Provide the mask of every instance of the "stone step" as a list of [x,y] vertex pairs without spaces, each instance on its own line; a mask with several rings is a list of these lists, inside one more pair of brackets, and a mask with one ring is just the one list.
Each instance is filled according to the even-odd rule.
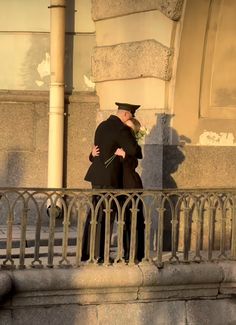
[[[12,248],[20,248],[21,229],[19,225],[14,225],[12,231]],[[34,247],[35,245],[35,227],[31,226],[27,227],[26,234],[26,241],[25,246],[28,247]],[[63,236],[64,236],[63,229],[62,227],[58,228],[55,228],[54,237],[54,246],[62,246]],[[47,227],[42,227],[40,235],[40,247],[43,246],[48,246],[49,232],[49,228]],[[1,226],[0,229],[0,249],[2,249],[6,248],[7,240],[7,227]],[[71,246],[76,245],[76,242],[77,232],[75,227],[71,227],[68,234],[68,245]]]
[[[34,258],[34,247],[26,247],[25,250],[25,258]],[[48,247],[44,246],[40,246],[39,257],[47,257],[48,255]],[[20,252],[19,248],[12,248],[11,253],[11,257],[14,258],[12,259],[19,258],[19,254]],[[54,246],[54,251],[53,255],[56,256],[62,256],[62,247],[56,246]],[[68,246],[67,255],[70,256],[75,256],[76,254],[75,250],[75,246],[72,247]],[[6,257],[6,249],[2,249],[1,247],[0,252],[0,259],[5,259]]]

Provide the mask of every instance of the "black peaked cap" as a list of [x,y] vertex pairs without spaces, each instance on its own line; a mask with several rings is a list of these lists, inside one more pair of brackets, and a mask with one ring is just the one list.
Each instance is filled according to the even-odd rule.
[[115,102],[115,103],[118,107],[118,109],[125,110],[131,112],[131,113],[134,117],[136,111],[140,106],[141,105],[137,105],[125,103],[121,103]]

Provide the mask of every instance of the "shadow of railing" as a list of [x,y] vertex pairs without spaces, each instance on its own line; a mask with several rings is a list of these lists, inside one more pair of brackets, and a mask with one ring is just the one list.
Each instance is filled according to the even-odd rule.
[[[37,268],[46,267],[78,267],[86,265],[132,265],[140,263],[153,263],[162,268],[167,263],[185,263],[236,259],[236,189],[150,190],[136,191],[110,190],[48,189],[0,188],[0,212],[1,216],[0,233],[0,261],[1,269],[9,269],[31,267]],[[165,240],[165,220],[170,216],[171,227],[171,248],[165,249]],[[157,231],[155,243],[151,243],[151,229],[153,217],[157,220]],[[110,241],[112,236],[116,236],[117,240]],[[83,254],[87,249],[87,257]],[[115,227],[116,234],[112,233]],[[59,215],[58,210],[63,211]]]

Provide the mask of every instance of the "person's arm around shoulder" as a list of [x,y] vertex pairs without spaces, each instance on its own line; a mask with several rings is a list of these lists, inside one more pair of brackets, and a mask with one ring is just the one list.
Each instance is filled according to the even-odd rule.
[[100,154],[100,150],[98,146],[96,145],[94,145],[89,156],[89,160],[92,162],[94,157],[99,156]]

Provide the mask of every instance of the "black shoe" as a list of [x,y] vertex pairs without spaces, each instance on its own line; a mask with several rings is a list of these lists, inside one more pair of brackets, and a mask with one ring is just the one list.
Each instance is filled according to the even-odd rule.
[[82,255],[81,260],[81,261],[85,261],[89,260],[89,255]]
[[97,260],[98,264],[103,264],[104,262],[104,258],[103,257],[99,257]]

